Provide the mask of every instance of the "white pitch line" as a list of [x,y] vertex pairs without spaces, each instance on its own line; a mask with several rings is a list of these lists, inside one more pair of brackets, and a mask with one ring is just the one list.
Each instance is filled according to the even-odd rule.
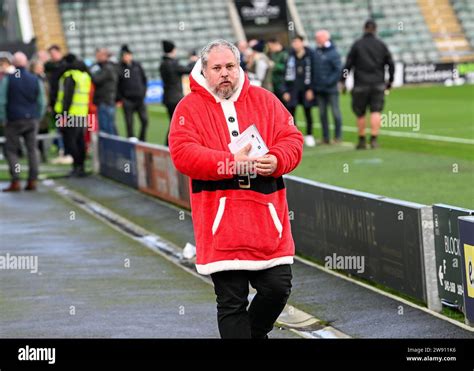
[[[409,133],[397,131],[385,130],[381,129],[380,133],[387,136],[398,137],[402,137],[414,139],[426,140],[446,142],[452,143],[469,144],[474,145],[474,139],[459,138],[453,137],[449,137],[429,134],[415,133]],[[343,126],[342,130],[350,132],[358,132],[358,128],[350,126]],[[298,126],[304,127],[305,123],[301,121],[298,121]],[[319,124],[318,122],[314,124]]]
[[448,322],[470,332],[474,332],[474,328],[456,320],[434,311],[409,301],[405,299],[395,295],[382,290],[376,287],[352,278],[338,272],[326,268],[304,258],[295,255],[294,259],[304,264],[318,269],[322,271],[337,277],[356,284],[365,288],[392,299],[417,309],[425,312],[437,318]]
[[[440,135],[417,133],[411,133],[381,129],[380,133],[387,136],[396,137],[426,140],[445,142],[454,143],[465,144],[469,144],[474,145],[474,139],[440,136]],[[167,112],[164,106],[157,105],[149,105],[148,107],[150,111],[163,113]],[[355,127],[349,126],[343,126],[343,131],[353,132],[357,132],[359,130]],[[301,121],[297,121],[298,125],[304,127],[305,123]],[[320,123],[314,123],[317,125]]]

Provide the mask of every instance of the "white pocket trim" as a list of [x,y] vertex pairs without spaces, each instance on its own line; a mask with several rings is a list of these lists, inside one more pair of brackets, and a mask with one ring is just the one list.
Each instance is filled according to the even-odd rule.
[[215,219],[214,220],[212,228],[212,234],[214,235],[218,228],[222,219],[225,207],[226,201],[226,197],[221,197],[219,200],[219,204]]
[[279,238],[283,237],[282,236],[282,233],[283,227],[280,220],[279,219],[275,208],[273,204],[272,203],[268,203],[269,210],[275,226],[277,230],[279,233]]

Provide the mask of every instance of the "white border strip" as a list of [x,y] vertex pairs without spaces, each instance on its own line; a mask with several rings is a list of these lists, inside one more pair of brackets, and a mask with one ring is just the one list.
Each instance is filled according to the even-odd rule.
[[420,306],[407,300],[382,290],[360,281],[356,280],[334,271],[325,268],[303,258],[295,255],[294,259],[302,263],[307,265],[318,269],[324,272],[345,280],[356,284],[365,288],[392,299],[432,315],[437,318],[451,323],[465,330],[472,332],[474,332],[474,328],[456,320],[450,318],[446,316],[433,311],[425,307]]

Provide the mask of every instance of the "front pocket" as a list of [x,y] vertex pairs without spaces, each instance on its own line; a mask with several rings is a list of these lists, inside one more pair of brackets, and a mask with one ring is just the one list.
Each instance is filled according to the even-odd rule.
[[218,209],[212,226],[213,244],[213,249],[226,251],[247,250],[258,251],[266,254],[270,254],[274,252],[278,246],[281,240],[283,229],[282,224],[278,216],[276,209],[272,203],[266,203],[250,199],[238,198],[230,198],[222,197],[219,201]]

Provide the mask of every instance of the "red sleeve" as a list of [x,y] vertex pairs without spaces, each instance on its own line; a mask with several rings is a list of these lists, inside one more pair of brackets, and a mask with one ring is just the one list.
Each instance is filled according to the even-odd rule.
[[191,114],[186,108],[182,101],[177,107],[171,120],[169,138],[169,147],[172,160],[177,170],[193,179],[206,180],[215,180],[232,178],[233,174],[229,171],[225,171],[233,161],[233,155],[229,152],[212,149],[206,147],[201,144],[201,138]]
[[301,161],[303,149],[303,136],[294,123],[292,117],[288,111],[279,100],[275,98],[274,100],[275,118],[273,134],[273,144],[269,149],[269,154],[274,155],[277,159],[277,168],[272,176],[276,178],[288,173],[295,169]]

